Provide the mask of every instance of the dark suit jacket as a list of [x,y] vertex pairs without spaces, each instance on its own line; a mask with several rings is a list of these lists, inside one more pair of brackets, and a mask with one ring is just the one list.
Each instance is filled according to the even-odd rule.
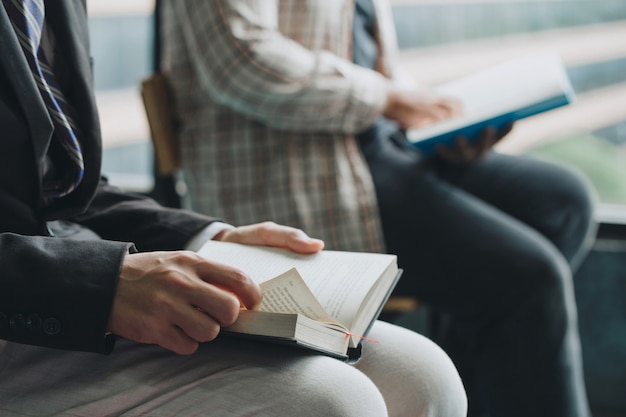
[[[212,219],[189,212],[167,209],[144,197],[126,194],[110,186],[100,177],[101,143],[99,124],[94,99],[85,0],[54,0],[46,2],[46,24],[50,24],[55,35],[54,66],[67,99],[77,111],[77,119],[82,131],[81,142],[85,164],[84,178],[76,191],[46,207],[41,197],[43,165],[53,132],[53,125],[30,72],[4,8],[0,5],[0,138],[0,339],[64,349],[106,352],[112,348],[112,338],[104,335],[122,260],[133,242],[140,251],[181,249],[193,235],[209,224]],[[102,240],[82,241],[48,236],[47,222],[56,219],[67,219],[87,227],[101,236]]]

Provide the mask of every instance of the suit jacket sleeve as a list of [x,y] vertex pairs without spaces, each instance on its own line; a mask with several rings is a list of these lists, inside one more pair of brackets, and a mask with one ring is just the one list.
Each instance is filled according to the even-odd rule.
[[80,241],[42,236],[27,236],[8,232],[0,234],[0,285],[0,338],[16,342],[65,349],[109,353],[113,347],[114,337],[105,333],[122,261],[128,252],[134,250],[133,242],[141,250],[171,250],[184,248],[191,237],[215,220],[189,211],[164,208],[149,198],[125,193],[102,180],[92,203],[83,215],[70,219],[90,228],[101,236],[103,240]]
[[128,243],[95,240],[86,242],[40,236],[27,236],[6,232],[0,234],[0,285],[0,338],[21,343],[64,349],[107,353],[112,349],[114,338],[105,332],[122,260],[132,245]]
[[170,250],[184,249],[194,235],[216,220],[187,210],[173,209],[161,206],[153,200],[144,196],[125,192],[111,185],[103,178],[90,205],[84,213],[71,219],[76,222],[85,226],[97,233],[103,239],[119,241],[125,241],[134,243],[139,251]]

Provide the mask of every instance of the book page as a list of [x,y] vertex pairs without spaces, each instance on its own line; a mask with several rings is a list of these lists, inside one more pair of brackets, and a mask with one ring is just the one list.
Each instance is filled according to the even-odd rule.
[[564,80],[563,66],[557,54],[544,53],[520,58],[497,65],[444,84],[433,89],[439,93],[460,99],[463,106],[464,116],[470,117],[476,114],[495,114],[501,112],[513,111],[520,107],[558,95],[564,94]]
[[337,323],[325,310],[307,286],[303,279],[296,269],[292,268],[284,273],[268,281],[263,282],[260,286],[263,294],[263,300],[259,310],[263,311],[283,313],[297,313],[318,321]]
[[396,265],[396,255],[334,251],[324,251],[311,255],[303,255],[279,249],[261,246],[245,245],[215,241],[208,241],[197,253],[210,260],[235,266],[243,271],[260,284],[283,273],[292,268],[296,268],[308,287],[329,315],[346,327],[350,327],[362,301],[379,278],[392,264]]
[[574,100],[574,93],[561,58],[556,53],[545,52],[511,60],[482,70],[434,87],[433,91],[460,101],[462,108],[461,115],[424,127],[407,129],[407,137],[411,143],[439,136],[448,132],[454,132],[476,123],[507,115],[509,120],[516,120],[540,112],[549,110],[558,105],[564,105]]

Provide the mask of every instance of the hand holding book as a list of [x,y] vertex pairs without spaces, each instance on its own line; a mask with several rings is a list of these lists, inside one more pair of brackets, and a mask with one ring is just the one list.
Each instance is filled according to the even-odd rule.
[[436,144],[433,151],[449,163],[458,164],[468,164],[481,158],[512,130],[513,126],[512,122],[498,129],[493,126],[488,126],[479,132],[475,138],[469,139],[464,136],[457,136],[452,144],[444,143]]
[[357,359],[359,344],[380,312],[400,276],[396,256],[388,254],[333,251],[323,251],[310,255],[298,254],[277,248],[212,241],[207,241],[197,254],[210,260],[222,262],[240,269],[259,284],[263,292],[263,301],[259,310],[242,310],[234,324],[224,329],[228,333],[310,348],[342,359]]
[[458,98],[462,106],[462,113],[447,119],[438,121],[427,126],[413,126],[407,130],[407,140],[425,155],[433,155],[438,144],[453,145],[460,135],[471,141],[478,140],[486,127],[493,127],[500,137],[513,122],[572,103],[575,99],[574,92],[561,59],[556,53],[544,52],[509,61],[434,87],[434,91],[444,96]]
[[462,107],[460,101],[431,91],[412,91],[399,90],[392,87],[388,93],[386,106],[383,112],[383,116],[398,123],[401,128],[417,128],[424,127],[462,114]]

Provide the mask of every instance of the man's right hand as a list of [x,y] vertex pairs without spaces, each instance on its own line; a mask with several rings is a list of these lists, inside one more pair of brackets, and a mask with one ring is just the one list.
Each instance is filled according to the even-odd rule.
[[261,292],[257,284],[240,270],[226,265],[208,261],[193,252],[178,251],[129,254],[124,260],[108,324],[107,330],[122,337],[143,343],[156,344],[180,354],[190,354],[196,351],[200,342],[211,341],[217,337],[221,327],[230,325],[237,319],[241,306],[250,309],[257,308],[262,300]]

